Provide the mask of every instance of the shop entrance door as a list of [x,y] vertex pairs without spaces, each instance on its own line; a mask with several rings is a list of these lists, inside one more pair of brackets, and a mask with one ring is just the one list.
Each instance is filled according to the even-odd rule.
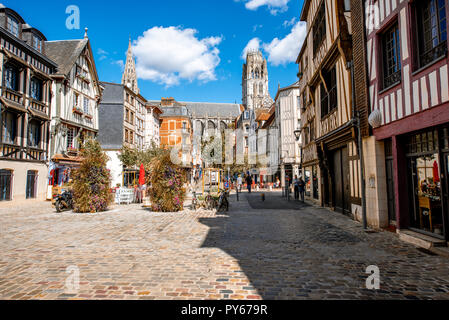
[[337,211],[346,214],[351,214],[350,205],[349,182],[349,170],[348,166],[349,162],[348,160],[349,156],[348,149],[347,147],[334,151],[331,158],[332,160],[331,172],[332,178],[332,185],[333,205]]
[[447,241],[449,241],[449,153],[445,153],[443,156],[444,166],[444,168],[442,168],[442,172],[441,177],[444,177],[445,184],[443,190],[443,199],[445,206],[445,210],[443,218],[444,224],[443,222],[444,228],[443,227],[444,235]]

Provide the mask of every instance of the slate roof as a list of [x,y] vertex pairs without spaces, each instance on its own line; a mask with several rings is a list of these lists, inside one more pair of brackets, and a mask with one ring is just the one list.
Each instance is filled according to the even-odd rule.
[[[200,118],[204,118],[207,116],[211,118],[230,118],[228,117],[237,118],[240,114],[240,104],[222,103],[193,102],[185,102],[179,101],[179,105],[185,105],[192,117],[196,119]],[[160,105],[160,101],[155,101],[153,100],[148,102],[152,105]]]
[[67,75],[71,70],[77,59],[88,43],[88,39],[84,39],[80,40],[75,40],[53,41],[49,41],[45,42],[45,54],[52,60],[58,64],[58,75]]
[[104,82],[99,83],[104,87],[103,95],[102,97],[101,104],[123,104],[124,102],[124,86],[125,85],[112,83]]

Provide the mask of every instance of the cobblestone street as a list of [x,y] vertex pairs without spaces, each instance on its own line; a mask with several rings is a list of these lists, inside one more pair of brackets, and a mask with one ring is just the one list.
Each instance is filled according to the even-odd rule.
[[[231,210],[225,214],[187,211],[175,214],[156,214],[142,209],[137,205],[114,207],[108,212],[93,215],[65,213],[57,214],[49,203],[37,203],[26,209],[0,208],[0,299],[449,299],[449,259],[427,254],[399,241],[395,235],[387,232],[364,233],[361,225],[340,214],[325,209],[295,204],[287,205],[278,193],[267,194],[266,209],[261,209],[260,194],[242,194],[239,203],[232,195]],[[381,290],[375,291],[365,289],[366,268],[373,264],[380,268]],[[70,265],[79,268],[80,286],[76,294],[65,292],[66,279],[70,274],[65,271]]]

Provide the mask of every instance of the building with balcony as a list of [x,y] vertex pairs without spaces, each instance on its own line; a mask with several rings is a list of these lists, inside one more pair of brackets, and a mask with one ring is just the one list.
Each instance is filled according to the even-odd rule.
[[28,199],[45,200],[47,191],[47,178],[48,170],[47,163],[49,147],[50,131],[52,76],[56,72],[57,64],[46,56],[46,38],[40,31],[28,25],[20,15],[13,10],[0,5],[0,71],[2,75],[0,79],[1,132],[0,137],[0,201],[20,201]]
[[98,133],[98,109],[103,89],[100,84],[90,43],[86,31],[84,39],[79,40],[49,41],[45,42],[47,55],[58,64],[58,71],[53,75],[52,98],[52,110],[51,115],[52,119],[50,131],[51,138],[50,143],[50,163],[51,170],[50,174],[51,184],[55,186],[63,184],[70,179],[70,172],[80,164],[79,151],[82,142],[90,138],[96,138]]

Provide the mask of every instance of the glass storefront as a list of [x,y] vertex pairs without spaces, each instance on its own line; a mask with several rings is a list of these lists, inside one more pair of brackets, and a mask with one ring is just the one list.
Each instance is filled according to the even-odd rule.
[[[448,147],[448,141],[447,128],[435,129],[413,134],[407,137],[407,144],[406,155],[408,164],[409,194],[414,196],[411,202],[410,215],[410,225],[413,229],[439,237],[444,238],[445,234],[445,203],[443,203],[443,189],[449,186],[442,186],[442,180],[448,177],[449,171],[447,165],[449,161],[444,151],[445,146]],[[442,168],[442,161],[444,165]]]
[[312,196],[311,195],[311,186],[312,182],[311,175],[311,168],[306,168],[305,171],[305,177],[304,181],[306,185],[305,191],[305,195],[308,197]]
[[319,199],[318,188],[318,179],[317,166],[313,166],[312,169],[312,186],[313,198],[317,200]]

